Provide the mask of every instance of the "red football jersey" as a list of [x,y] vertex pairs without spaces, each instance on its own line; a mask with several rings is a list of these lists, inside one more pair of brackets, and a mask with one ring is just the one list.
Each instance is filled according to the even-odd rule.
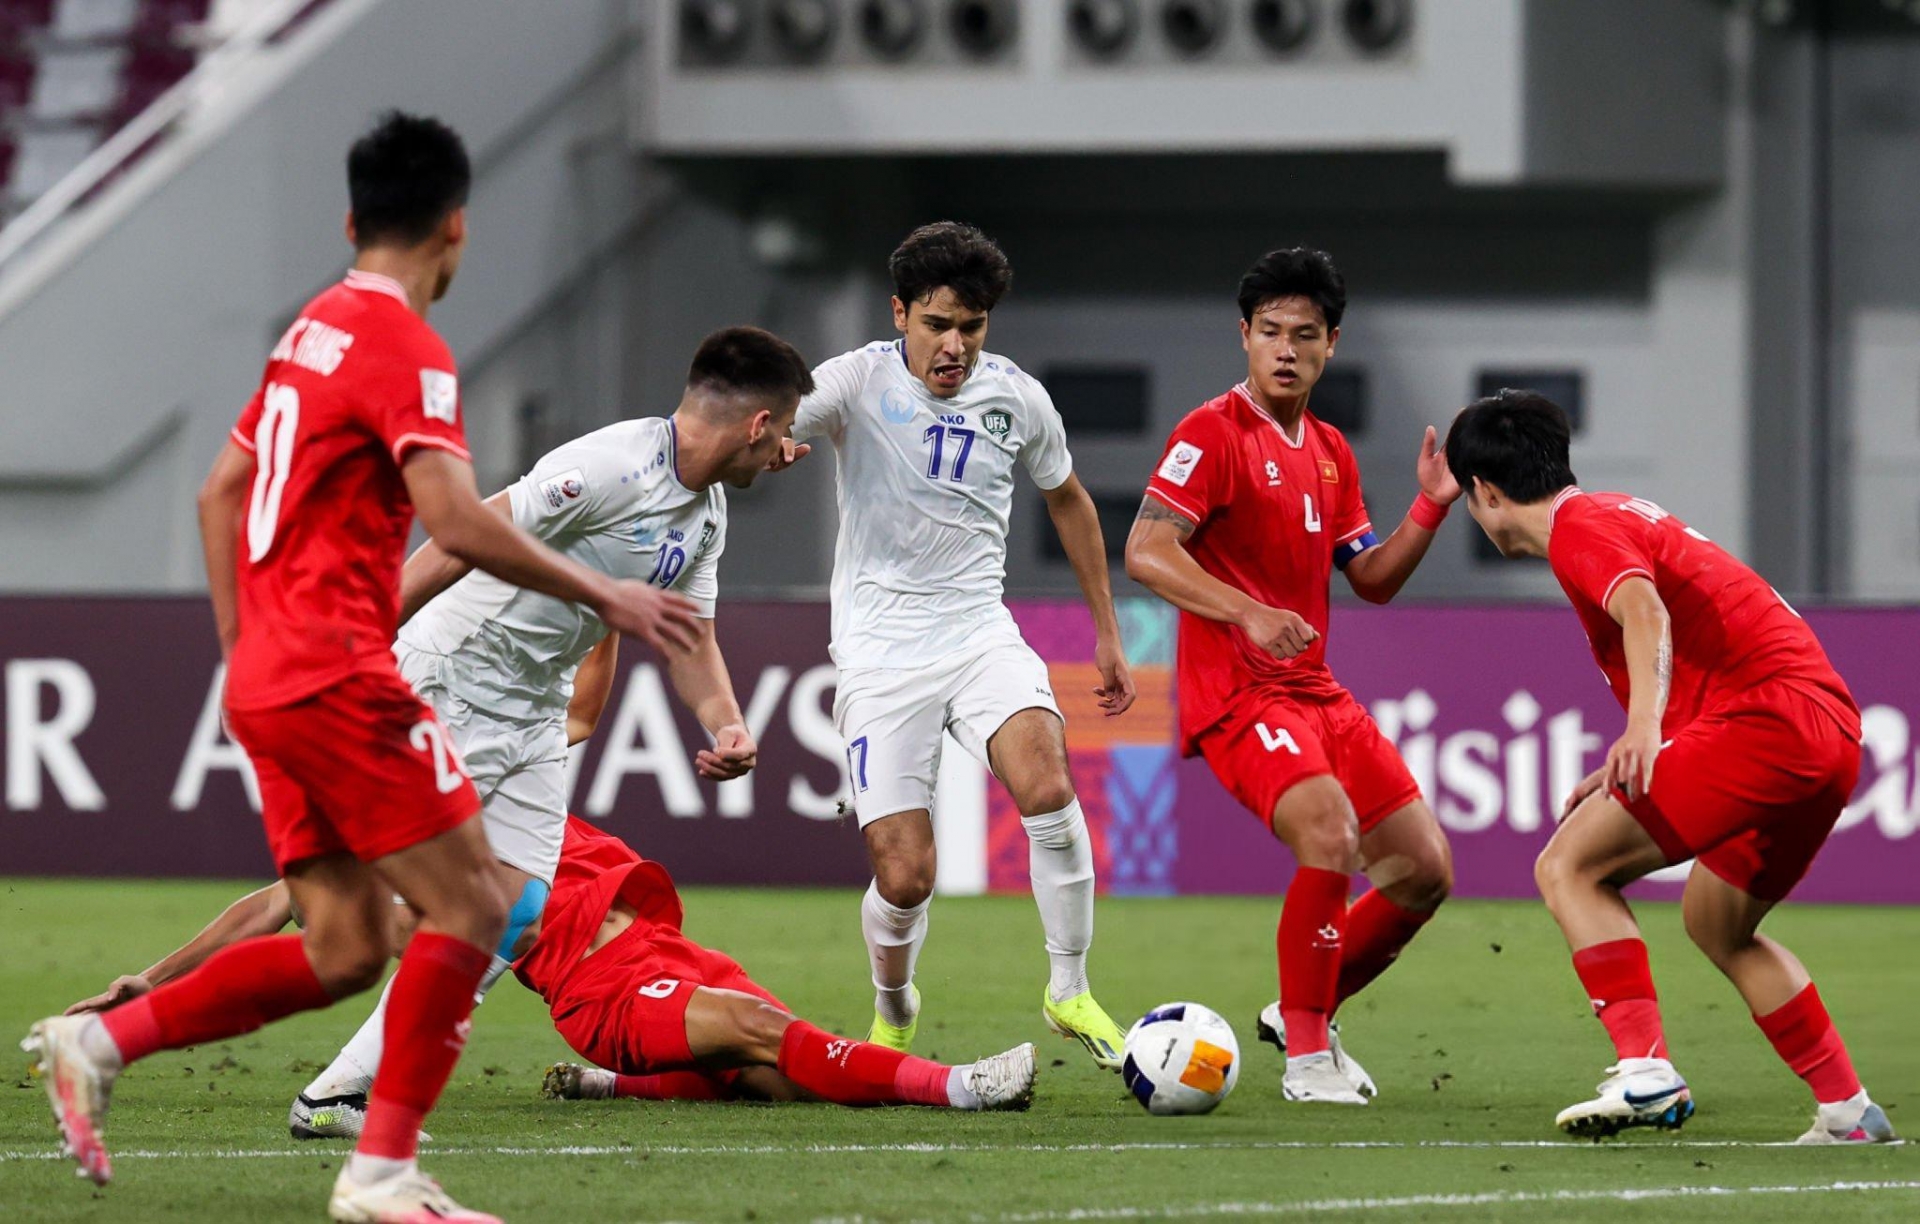
[[1287,436],[1275,420],[1253,402],[1243,385],[1193,411],[1179,424],[1146,491],[1198,525],[1186,546],[1204,571],[1268,606],[1289,610],[1303,617],[1320,635],[1306,652],[1284,662],[1258,647],[1239,628],[1182,611],[1178,639],[1178,700],[1183,752],[1191,756],[1196,738],[1217,723],[1238,691],[1261,685],[1301,700],[1321,700],[1343,692],[1325,664],[1330,580],[1337,549],[1351,546],[1371,531],[1356,460],[1340,431],[1305,413],[1296,437]]
[[1553,501],[1548,555],[1551,567],[1579,616],[1596,659],[1623,708],[1630,700],[1630,684],[1622,630],[1606,609],[1620,583],[1635,576],[1651,580],[1669,613],[1673,652],[1671,687],[1661,735],[1668,737],[1719,702],[1771,680],[1799,681],[1856,741],[1861,731],[1858,707],[1809,626],[1764,579],[1713,542],[1652,502],[1619,493],[1588,493],[1570,486]]
[[275,346],[260,386],[230,437],[256,456],[256,472],[242,529],[238,562],[239,635],[227,680],[226,703],[235,710],[271,708],[296,702],[363,668],[394,668],[390,647],[398,628],[399,577],[413,513],[400,469],[410,451],[433,446],[467,459],[454,363],[447,345],[409,306],[403,287],[388,277],[357,271],[310,302]]
[[581,963],[616,899],[623,899],[633,906],[642,921],[678,929],[684,920],[683,910],[671,879],[664,867],[643,858],[618,838],[572,815],[568,816],[561,855],[535,943],[513,966],[521,982],[551,1003]]

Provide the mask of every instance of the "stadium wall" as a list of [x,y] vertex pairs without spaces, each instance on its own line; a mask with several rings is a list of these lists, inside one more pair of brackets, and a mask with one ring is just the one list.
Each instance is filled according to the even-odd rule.
[[[243,753],[224,736],[217,713],[218,659],[204,603],[196,598],[17,598],[0,600],[0,739],[5,743],[0,875],[264,876],[270,873]],[[1396,742],[1454,840],[1459,896],[1531,897],[1531,862],[1551,832],[1560,798],[1600,760],[1624,719],[1594,670],[1575,619],[1561,607],[1433,605],[1339,611],[1329,651],[1333,665]],[[865,853],[853,821],[837,814],[845,767],[831,719],[835,674],[827,656],[828,610],[821,602],[725,603],[717,622],[746,717],[761,741],[761,765],[751,778],[718,786],[696,779],[690,761],[702,732],[668,695],[661,670],[635,645],[597,734],[576,758],[572,803],[693,883],[857,886],[867,878]],[[1283,850],[1225,794],[1201,762],[1180,760],[1174,745],[1173,615],[1162,603],[1128,599],[1121,610],[1141,700],[1124,718],[1103,719],[1093,703],[1092,628],[1080,604],[1036,599],[1014,604],[1025,634],[1049,662],[1068,727],[1077,785],[1095,835],[1102,886],[1118,894],[1275,893],[1292,869]],[[1823,608],[1808,614],[1865,710],[1866,758],[1852,807],[1798,896],[1825,901],[1920,903],[1920,752],[1920,610]],[[937,803],[943,891],[1024,890],[1027,850],[1011,799],[954,745],[947,745]]]

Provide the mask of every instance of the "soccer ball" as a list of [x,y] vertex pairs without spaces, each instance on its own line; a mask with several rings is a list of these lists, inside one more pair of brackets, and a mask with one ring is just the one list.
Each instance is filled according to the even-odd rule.
[[1193,1002],[1174,1002],[1153,1008],[1131,1027],[1125,1039],[1122,1072],[1125,1085],[1150,1113],[1164,1116],[1208,1113],[1220,1104],[1236,1085],[1239,1068],[1239,1047],[1231,1025],[1214,1011]]

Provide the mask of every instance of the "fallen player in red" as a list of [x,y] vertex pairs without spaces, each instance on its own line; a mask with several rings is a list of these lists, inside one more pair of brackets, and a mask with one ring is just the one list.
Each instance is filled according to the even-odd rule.
[[[970,1064],[949,1066],[827,1032],[794,1016],[729,957],[694,943],[681,932],[683,908],[666,869],[639,856],[621,840],[571,816],[551,894],[531,941],[513,965],[519,979],[548,1003],[555,1028],[571,1047],[600,1068],[560,1064],[547,1073],[547,1096],[664,1099],[816,1099],[849,1106],[917,1105],[975,1110],[1024,1110],[1031,1102],[1037,1063],[1030,1042]],[[231,942],[279,930],[295,917],[283,882],[238,900],[193,940],[142,974],[119,978],[102,994],[74,1005],[69,1013],[113,1007],[189,970]]]

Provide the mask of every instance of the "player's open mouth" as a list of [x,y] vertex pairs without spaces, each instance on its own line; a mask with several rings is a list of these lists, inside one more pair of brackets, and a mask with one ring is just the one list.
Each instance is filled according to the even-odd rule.
[[935,366],[932,372],[934,378],[944,384],[956,385],[965,379],[967,367],[959,363]]

